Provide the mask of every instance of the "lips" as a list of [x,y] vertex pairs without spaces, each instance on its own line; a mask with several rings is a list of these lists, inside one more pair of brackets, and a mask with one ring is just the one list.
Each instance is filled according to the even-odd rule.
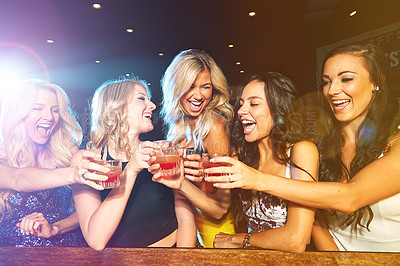
[[241,120],[244,131],[244,134],[250,134],[255,129],[256,125],[257,124],[253,121],[247,120]]
[[152,113],[146,112],[146,114],[145,112],[143,116],[145,117],[143,118],[150,119],[151,121]]
[[335,111],[339,111],[343,110],[349,106],[351,101],[350,99],[344,99],[340,100],[332,100],[331,102],[333,107]]
[[36,128],[39,135],[44,138],[48,138],[49,134],[50,136],[51,130],[51,126],[52,126],[51,124],[47,124],[41,123],[42,124],[38,124]]
[[204,101],[188,101],[189,103],[189,107],[192,112],[197,112],[201,111],[202,105]]

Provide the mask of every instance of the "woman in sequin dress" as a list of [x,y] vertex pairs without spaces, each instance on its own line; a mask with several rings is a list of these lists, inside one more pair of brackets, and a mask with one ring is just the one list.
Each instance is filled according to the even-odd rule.
[[19,85],[15,90],[10,91],[3,103],[0,122],[2,138],[0,153],[0,246],[50,246],[54,245],[71,246],[86,245],[78,226],[77,217],[72,208],[72,194],[70,189],[65,186],[75,183],[87,184],[95,188],[100,188],[94,181],[105,177],[92,173],[85,175],[88,169],[105,171],[102,166],[96,164],[88,165],[89,160],[100,156],[92,151],[85,151],[85,156],[76,167],[68,167],[73,153],[77,151],[82,135],[80,127],[71,114],[65,92],[58,86],[37,80],[28,80]]

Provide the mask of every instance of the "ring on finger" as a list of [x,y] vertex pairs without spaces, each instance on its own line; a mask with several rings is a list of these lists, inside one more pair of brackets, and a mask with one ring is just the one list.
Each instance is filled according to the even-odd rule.
[[85,176],[88,171],[86,171],[82,174],[82,178],[85,179],[86,179]]

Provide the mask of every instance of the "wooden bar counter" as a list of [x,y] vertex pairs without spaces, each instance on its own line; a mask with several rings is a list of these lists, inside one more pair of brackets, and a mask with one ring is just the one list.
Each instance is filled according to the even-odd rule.
[[317,264],[330,265],[400,265],[400,253],[379,253],[357,252],[306,252],[302,254],[296,254],[284,252],[267,250],[218,249],[192,249],[170,248],[107,248],[103,251],[96,251],[86,247],[0,247],[0,266],[13,265],[124,265],[135,265],[139,264],[144,265],[313,265]]

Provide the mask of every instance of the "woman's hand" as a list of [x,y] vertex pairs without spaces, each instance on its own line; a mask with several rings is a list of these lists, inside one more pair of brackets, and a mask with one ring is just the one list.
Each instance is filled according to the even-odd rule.
[[230,234],[220,233],[215,236],[213,247],[214,245],[214,248],[241,248],[245,234],[238,234],[232,235]]
[[170,188],[178,190],[181,190],[183,183],[185,182],[184,167],[181,159],[179,159],[179,163],[180,171],[179,176],[178,178],[174,178],[168,177],[167,178],[163,177],[161,172],[160,169],[160,165],[155,163],[156,158],[154,155],[149,161],[151,165],[149,168],[149,172],[153,174],[152,180],[155,182],[161,183]]
[[207,173],[211,174],[215,173],[221,175],[214,176],[210,175],[205,178],[206,181],[214,183],[214,187],[221,188],[234,188],[253,189],[257,189],[257,185],[260,179],[264,174],[249,166],[233,158],[229,157],[217,157],[210,160],[210,162],[217,163],[223,163],[231,166],[212,167],[204,170],[206,174]]
[[158,147],[155,143],[148,141],[144,141],[146,142],[141,142],[138,146],[136,150],[132,151],[132,155],[127,166],[127,168],[134,172],[136,174],[135,176],[144,169],[145,169],[149,168],[150,164],[150,160],[155,153],[154,150]]
[[185,178],[197,183],[202,181],[203,179],[203,173],[202,162],[201,164],[202,159],[200,155],[198,154],[191,154],[187,156],[183,162],[184,166],[184,172]]
[[28,215],[22,218],[21,222],[17,223],[16,226],[20,228],[21,232],[22,233],[31,234],[36,236],[39,237],[49,238],[56,234],[52,227],[45,218],[42,213],[39,213],[35,212],[33,213]]
[[75,183],[81,184],[85,184],[95,189],[99,190],[103,190],[104,188],[96,183],[96,181],[104,181],[108,179],[108,177],[99,173],[106,173],[110,171],[110,168],[100,164],[96,163],[96,161],[101,161],[101,156],[99,150],[81,150],[75,153],[71,162],[71,166],[75,166],[75,173],[74,175]]

